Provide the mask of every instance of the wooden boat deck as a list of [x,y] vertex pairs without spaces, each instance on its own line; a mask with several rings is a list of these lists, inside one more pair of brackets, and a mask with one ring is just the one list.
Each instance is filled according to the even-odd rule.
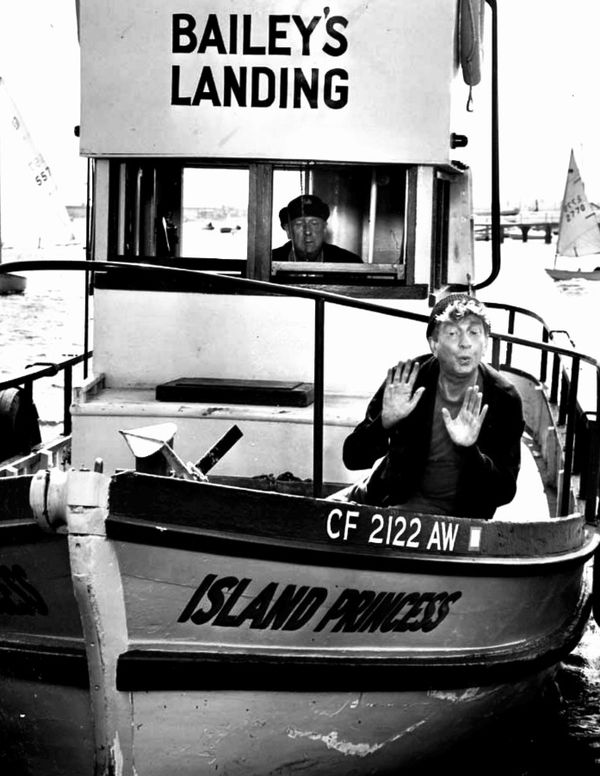
[[[95,395],[80,389],[74,414],[85,415],[107,414],[124,415],[156,416],[158,418],[195,418],[209,416],[229,421],[245,419],[256,421],[270,421],[276,418],[278,422],[303,423],[313,424],[314,408],[313,403],[305,407],[237,404],[221,404],[194,402],[156,401],[154,387],[111,387],[100,389]],[[329,425],[354,426],[363,416],[370,396],[333,393],[326,393],[324,405],[325,423]]]
[[547,493],[544,489],[533,448],[529,439],[523,439],[521,445],[521,467],[517,483],[517,493],[512,502],[499,508],[494,515],[494,520],[513,521],[545,520],[552,517]]

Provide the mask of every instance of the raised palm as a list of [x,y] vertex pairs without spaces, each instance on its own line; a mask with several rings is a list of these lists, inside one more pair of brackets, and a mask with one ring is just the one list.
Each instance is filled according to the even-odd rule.
[[442,414],[449,436],[456,445],[468,447],[474,444],[477,440],[489,405],[485,405],[481,410],[482,395],[477,386],[471,386],[467,390],[457,417],[453,419],[446,408],[442,408]]
[[382,402],[381,422],[385,429],[389,429],[412,412],[426,388],[420,387],[415,392],[414,387],[419,369],[419,363],[409,360],[405,362],[400,361],[397,366],[389,369],[386,379]]

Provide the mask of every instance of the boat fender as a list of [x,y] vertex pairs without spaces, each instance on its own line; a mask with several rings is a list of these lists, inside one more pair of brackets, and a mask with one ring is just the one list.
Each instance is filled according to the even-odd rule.
[[484,18],[484,10],[485,0],[460,0],[459,13],[459,37],[458,41],[459,57],[465,83],[471,87],[479,84],[481,77],[482,45]]
[[25,390],[21,388],[10,388],[0,391],[0,462],[17,455],[29,453],[33,447],[41,442],[38,413],[35,405]]
[[40,528],[46,532],[54,532],[59,527],[67,524],[67,473],[58,469],[39,470],[33,477],[30,486],[29,500],[32,512]]

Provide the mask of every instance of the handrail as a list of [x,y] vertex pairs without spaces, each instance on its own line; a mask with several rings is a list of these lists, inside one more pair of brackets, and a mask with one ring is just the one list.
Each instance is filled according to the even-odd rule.
[[71,423],[70,406],[73,381],[73,368],[81,363],[87,363],[93,354],[91,350],[58,362],[39,362],[26,366],[26,372],[0,380],[0,391],[11,388],[22,388],[31,400],[33,396],[33,383],[45,377],[55,376],[61,372],[64,372],[63,397],[63,435],[68,436],[71,432]]
[[498,119],[499,115],[498,56],[498,13],[496,0],[486,0],[492,12],[492,25],[491,34],[492,38],[491,57],[492,68],[491,75],[491,122],[490,126],[491,136],[491,207],[492,241],[492,268],[489,276],[474,286],[475,291],[491,285],[500,273],[501,259],[500,193],[499,133],[499,124]]
[[[559,424],[566,424],[564,473],[558,502],[560,514],[568,514],[570,488],[576,460],[584,457],[589,462],[580,482],[580,497],[585,499],[585,517],[590,522],[596,522],[600,463],[598,448],[600,444],[599,422],[600,416],[600,364],[593,358],[575,350],[550,344],[549,339],[552,333],[540,316],[524,308],[492,302],[485,304],[491,308],[505,310],[509,313],[509,328],[514,332],[516,314],[520,314],[538,321],[542,327],[542,339],[538,342],[508,334],[492,333],[492,364],[497,367],[512,367],[514,346],[540,351],[540,381],[545,383],[547,358],[553,355],[554,361],[551,379],[550,402],[559,402]],[[104,261],[54,260],[51,265],[53,269],[104,272],[111,270],[136,274],[145,272],[183,276],[197,280],[200,287],[253,290],[276,296],[292,296],[309,299],[315,302],[314,377],[315,387],[313,455],[313,489],[316,496],[321,495],[323,458],[324,348],[324,335],[325,303],[426,323],[430,319],[428,315],[398,309],[321,290],[285,285],[186,268]],[[584,363],[596,370],[596,405],[594,410],[586,410],[577,404],[577,395],[580,369]],[[48,262],[32,260],[9,262],[0,265],[0,273],[48,269]],[[0,387],[21,384],[26,380],[52,374],[52,367],[46,367],[26,377],[0,383]],[[577,445],[582,423],[588,455],[578,455]],[[500,363],[500,347],[503,342],[506,346],[505,361]],[[81,360],[89,358],[89,353],[76,358]],[[561,362],[567,359],[571,362],[565,367]],[[590,413],[595,416],[593,422],[589,417]]]

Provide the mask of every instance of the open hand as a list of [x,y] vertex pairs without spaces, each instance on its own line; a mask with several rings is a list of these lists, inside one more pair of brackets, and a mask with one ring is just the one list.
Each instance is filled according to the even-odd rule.
[[453,420],[447,408],[442,408],[442,414],[449,436],[456,445],[468,447],[474,444],[477,440],[488,409],[488,404],[481,409],[482,394],[477,386],[472,386],[467,389],[462,406],[457,416]]
[[409,360],[405,362],[400,361],[397,366],[388,370],[383,396],[381,418],[383,428],[388,429],[410,414],[420,399],[425,389],[421,387],[414,391],[414,386],[419,369],[419,363]]

